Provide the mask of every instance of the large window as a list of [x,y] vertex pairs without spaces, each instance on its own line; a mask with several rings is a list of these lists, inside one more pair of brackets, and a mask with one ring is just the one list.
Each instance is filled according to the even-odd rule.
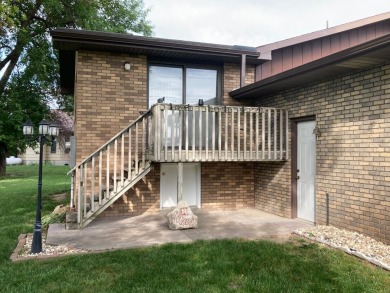
[[199,99],[202,99],[205,105],[218,104],[218,70],[215,68],[199,68],[182,66],[149,65],[149,107],[158,102],[158,99],[163,98],[165,103],[182,104],[198,104]]
[[[218,77],[219,73],[218,68],[185,66],[149,65],[149,107],[157,103],[159,99],[164,99],[164,103],[197,105],[201,99],[204,105],[217,105],[220,101],[219,96],[221,91],[219,90]],[[169,146],[179,147],[179,129],[178,123],[171,122],[179,120],[179,111],[169,111],[167,117],[167,129],[162,130],[162,136],[166,135]],[[199,147],[199,127],[195,127],[195,132],[194,134],[192,124],[194,120],[196,126],[200,121],[199,112],[196,112],[193,120],[193,112],[188,112],[188,128],[181,131],[184,138],[188,135],[190,142],[190,147],[193,147],[192,142],[192,137],[195,136],[195,147]],[[202,129],[205,129],[206,125],[205,113],[202,113]],[[202,146],[205,147],[206,136],[205,131],[202,132]],[[211,136],[212,130],[212,124],[209,122],[209,133]],[[210,135],[208,142],[210,146],[212,140]],[[211,122],[211,114],[209,114],[209,119]],[[171,133],[173,128],[175,134]]]

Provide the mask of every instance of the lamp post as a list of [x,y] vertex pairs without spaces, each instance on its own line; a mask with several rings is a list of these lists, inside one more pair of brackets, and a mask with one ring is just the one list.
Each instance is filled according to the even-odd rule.
[[[36,219],[34,229],[32,245],[31,249],[31,253],[33,254],[42,252],[42,234],[41,215],[42,203],[41,205],[42,183],[42,172],[43,150],[43,146],[46,140],[46,135],[58,136],[59,132],[59,126],[55,122],[51,124],[45,120],[43,120],[38,124],[39,143],[40,147],[39,156],[39,163],[38,186],[37,200],[36,213]],[[29,136],[33,135],[33,126],[30,120],[29,120],[23,124],[23,132],[25,136]]]

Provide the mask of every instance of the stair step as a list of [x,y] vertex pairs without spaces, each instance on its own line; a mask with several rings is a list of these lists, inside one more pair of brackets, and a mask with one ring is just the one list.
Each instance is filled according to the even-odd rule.
[[65,229],[69,230],[73,230],[78,228],[77,217],[77,212],[67,212],[66,214]]
[[[99,202],[99,194],[94,194],[93,197],[93,201],[96,202],[94,203]],[[86,196],[88,203],[92,202],[91,201],[91,196],[89,195]],[[101,196],[102,201],[104,198],[104,191]],[[114,188],[110,188],[111,193],[113,189]],[[118,184],[118,188],[120,187]],[[104,190],[105,192],[105,189]]]
[[[123,175],[124,180],[127,179],[128,179],[128,169],[124,169],[124,177]],[[135,169],[133,168],[131,168],[131,177],[130,179],[135,177],[136,176],[135,171]],[[121,176],[122,175],[118,174],[116,176],[116,181],[121,181]],[[113,182],[114,180],[114,175],[112,175],[111,174],[110,178]],[[140,167],[139,170],[139,172],[144,169]]]
[[[107,186],[103,184],[102,183],[101,188],[102,191],[106,191],[107,190]],[[109,191],[112,191],[114,187],[113,185],[109,185]]]
[[[99,194],[95,194],[93,197],[94,201],[95,202],[99,202]],[[103,194],[102,197],[103,199]]]
[[[117,200],[121,196],[126,193],[129,189],[146,175],[149,171],[153,169],[151,165],[147,163],[144,168],[139,168],[139,173],[129,180],[126,178],[123,183],[123,187],[121,184],[117,184],[117,188],[114,192],[112,184],[109,187],[109,195],[103,194],[104,196],[101,201],[101,204],[99,204],[99,198],[98,194],[93,195],[94,201],[94,211],[91,210],[91,204],[88,202],[86,206],[86,211],[87,209],[86,215],[83,215],[82,220],[81,229],[87,225],[94,219],[109,206]],[[106,191],[106,186],[102,186],[102,190]]]

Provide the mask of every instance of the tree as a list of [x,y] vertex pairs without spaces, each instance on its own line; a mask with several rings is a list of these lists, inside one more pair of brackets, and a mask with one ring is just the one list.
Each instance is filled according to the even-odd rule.
[[0,175],[5,173],[5,158],[7,154],[15,154],[24,150],[25,140],[21,134],[22,124],[28,117],[36,124],[48,114],[50,102],[54,99],[62,106],[70,106],[69,97],[61,95],[58,90],[59,80],[58,56],[52,49],[49,32],[58,27],[116,32],[123,33],[136,32],[151,36],[152,26],[146,19],[149,10],[144,8],[143,0],[2,0],[0,4],[0,72],[0,126]]

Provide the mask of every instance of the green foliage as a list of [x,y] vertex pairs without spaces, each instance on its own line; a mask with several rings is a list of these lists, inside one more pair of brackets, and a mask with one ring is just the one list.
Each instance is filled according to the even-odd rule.
[[144,8],[142,0],[2,0],[0,4],[0,69],[3,73],[0,77],[0,170],[2,166],[1,161],[5,154],[15,154],[24,149],[24,139],[21,134],[21,125],[29,118],[36,124],[45,116],[49,114],[49,104],[55,99],[61,108],[67,111],[72,111],[72,97],[59,94],[59,73],[57,53],[53,51],[49,32],[53,29],[60,27],[125,33],[130,32],[136,32],[151,36],[152,27],[147,18],[148,10]]
[[[0,141],[4,141],[7,142],[8,154],[16,156],[19,153],[24,151],[26,144],[31,145],[36,144],[36,137],[27,141],[22,132],[22,125],[28,116],[36,127],[41,120],[46,112],[50,111],[47,102],[40,93],[39,85],[29,82],[30,81],[17,73],[9,86],[9,93],[0,100]],[[35,133],[37,133],[37,129],[35,129]]]
[[66,215],[66,211],[63,212],[58,214],[55,213],[51,213],[46,215],[42,217],[42,227],[43,229],[47,229],[50,224],[55,223],[60,223],[64,222]]
[[[38,165],[32,165],[26,166],[20,165],[18,166],[9,166],[8,171],[6,176],[0,179],[0,264],[5,263],[16,246],[18,236],[22,233],[32,232],[35,218],[37,194],[38,172]],[[43,168],[42,202],[43,206],[42,215],[44,216],[51,213],[57,205],[69,203],[67,202],[55,202],[51,200],[50,195],[66,192],[70,193],[70,177],[65,174],[69,171],[69,166],[52,166],[44,165]],[[0,280],[2,278],[0,272]]]

